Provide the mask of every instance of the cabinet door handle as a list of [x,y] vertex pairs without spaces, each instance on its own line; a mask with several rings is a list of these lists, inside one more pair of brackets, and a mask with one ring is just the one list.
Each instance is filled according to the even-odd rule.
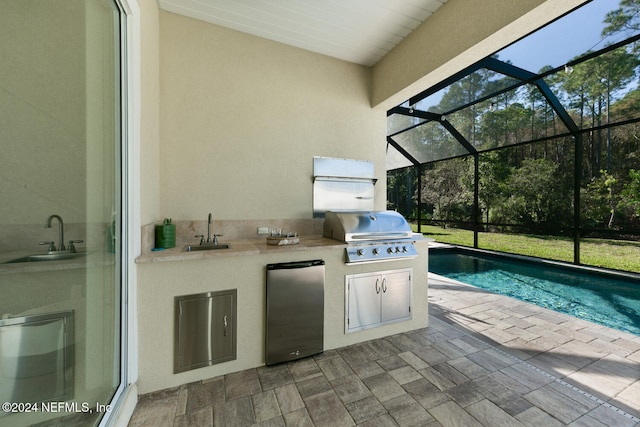
[[380,293],[379,280],[380,279],[376,279],[375,287],[377,295],[378,294]]
[[386,279],[387,278],[383,278],[382,285],[383,294],[384,292],[385,294],[387,290]]
[[226,314],[223,318],[224,330],[224,336],[227,336],[227,329],[228,323]]

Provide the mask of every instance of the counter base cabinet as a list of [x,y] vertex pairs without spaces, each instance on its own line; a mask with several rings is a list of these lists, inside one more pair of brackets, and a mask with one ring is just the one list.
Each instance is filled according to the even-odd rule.
[[345,333],[353,332],[395,322],[411,319],[412,268],[350,275],[345,276]]
[[177,373],[236,359],[236,325],[237,289],[175,297],[174,373]]

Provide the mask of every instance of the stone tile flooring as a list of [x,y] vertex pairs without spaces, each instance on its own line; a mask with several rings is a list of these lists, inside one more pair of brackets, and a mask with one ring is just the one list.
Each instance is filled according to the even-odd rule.
[[286,364],[247,370],[141,396],[129,426],[331,426],[546,426],[640,426],[640,337],[599,326],[510,298],[497,295],[436,276],[430,276],[430,322],[427,328],[326,352],[319,355]]

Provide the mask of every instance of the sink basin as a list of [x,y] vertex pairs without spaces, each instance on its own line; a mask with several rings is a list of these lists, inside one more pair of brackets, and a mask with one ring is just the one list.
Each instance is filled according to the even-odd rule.
[[71,259],[81,257],[87,255],[84,253],[76,253],[62,252],[60,253],[34,254],[12,260],[5,262],[6,263],[40,262],[45,261],[54,261]]
[[229,249],[230,245],[226,244],[208,245],[204,244],[206,245],[189,245],[185,246],[184,251],[188,252],[195,251],[206,251],[210,250]]

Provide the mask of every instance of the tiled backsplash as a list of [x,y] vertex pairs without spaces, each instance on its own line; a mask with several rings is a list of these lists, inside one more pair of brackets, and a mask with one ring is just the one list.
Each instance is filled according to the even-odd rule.
[[[211,225],[211,234],[222,234],[219,240],[222,244],[226,241],[239,240],[264,239],[266,235],[257,235],[257,227],[266,227],[274,229],[280,229],[283,233],[290,232],[295,232],[299,235],[322,235],[323,231],[324,218],[317,219],[295,219],[273,220],[214,220]],[[176,246],[191,244],[197,244],[199,240],[195,235],[202,234],[207,236],[207,220],[195,220],[193,221],[172,221],[176,226]],[[155,247],[155,226],[163,222],[152,223],[142,226],[142,254],[150,252]]]

